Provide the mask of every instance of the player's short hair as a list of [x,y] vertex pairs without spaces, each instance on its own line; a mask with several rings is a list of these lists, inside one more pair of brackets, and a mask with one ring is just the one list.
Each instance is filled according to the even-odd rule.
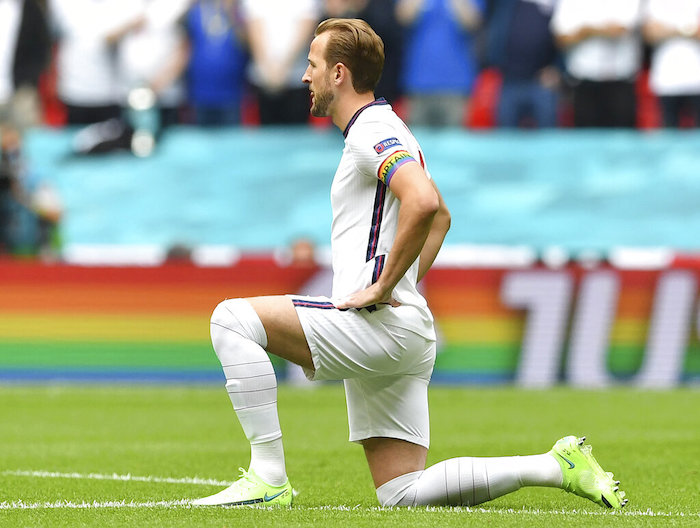
[[351,71],[353,88],[359,93],[373,92],[381,76],[385,58],[383,41],[369,25],[361,19],[333,18],[322,21],[314,32],[316,36],[326,32],[330,32],[325,54],[326,63],[331,66],[341,62]]

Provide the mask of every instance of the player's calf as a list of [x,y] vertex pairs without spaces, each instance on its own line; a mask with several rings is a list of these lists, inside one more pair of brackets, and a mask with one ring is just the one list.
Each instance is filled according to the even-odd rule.
[[263,325],[252,306],[245,299],[230,299],[218,304],[211,317],[211,337],[213,346],[222,366],[226,379],[226,389],[243,430],[251,446],[251,457],[250,468],[266,485],[282,486],[287,480],[281,430],[277,410],[277,383],[273,367],[265,350],[267,338]]

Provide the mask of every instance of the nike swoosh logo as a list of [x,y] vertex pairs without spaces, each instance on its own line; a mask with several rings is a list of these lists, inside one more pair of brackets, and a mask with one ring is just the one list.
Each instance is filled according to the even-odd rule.
[[275,494],[271,496],[268,496],[266,492],[264,496],[263,498],[265,502],[268,502],[273,500],[286,492],[287,490],[285,489],[280,492]]
[[569,469],[571,469],[575,468],[575,464],[571,461],[565,457],[560,454],[558,454],[563,460],[569,464]]

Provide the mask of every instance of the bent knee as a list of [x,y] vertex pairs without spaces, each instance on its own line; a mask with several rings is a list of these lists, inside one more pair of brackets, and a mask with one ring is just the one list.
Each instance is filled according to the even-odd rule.
[[247,300],[240,298],[228,299],[221,302],[216,306],[211,315],[210,324],[212,339],[214,341],[217,334],[222,333],[232,332],[246,339],[252,340],[264,348],[267,346],[267,338],[265,330],[259,317],[251,305]]
[[240,299],[227,299],[220,302],[214,309],[211,315],[210,320],[211,324],[224,326],[229,323],[232,316],[232,311],[229,307],[233,301],[236,301]]
[[376,489],[376,495],[381,507],[407,507],[415,505],[416,489],[416,485],[424,471],[415,471],[401,475],[387,482]]

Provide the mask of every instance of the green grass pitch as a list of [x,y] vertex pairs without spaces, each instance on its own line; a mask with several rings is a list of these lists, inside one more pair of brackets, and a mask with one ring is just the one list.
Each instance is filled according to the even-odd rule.
[[562,388],[532,392],[513,388],[431,388],[432,445],[428,463],[456,456],[490,456],[539,453],[548,450],[556,439],[567,434],[586,434],[602,467],[615,473],[631,501],[621,513],[611,513],[582,499],[554,489],[528,488],[474,508],[379,509],[361,448],[348,442],[343,389],[334,383],[308,390],[281,386],[279,393],[280,416],[285,437],[288,471],[294,487],[300,492],[292,509],[192,508],[183,500],[207,495],[223,487],[215,482],[231,481],[248,461],[248,448],[223,387],[63,386],[0,386],[0,526],[218,527],[295,526],[399,527],[492,526],[504,527],[700,526],[700,391],[688,388],[671,391],[645,391],[623,388],[601,391],[579,391]]

